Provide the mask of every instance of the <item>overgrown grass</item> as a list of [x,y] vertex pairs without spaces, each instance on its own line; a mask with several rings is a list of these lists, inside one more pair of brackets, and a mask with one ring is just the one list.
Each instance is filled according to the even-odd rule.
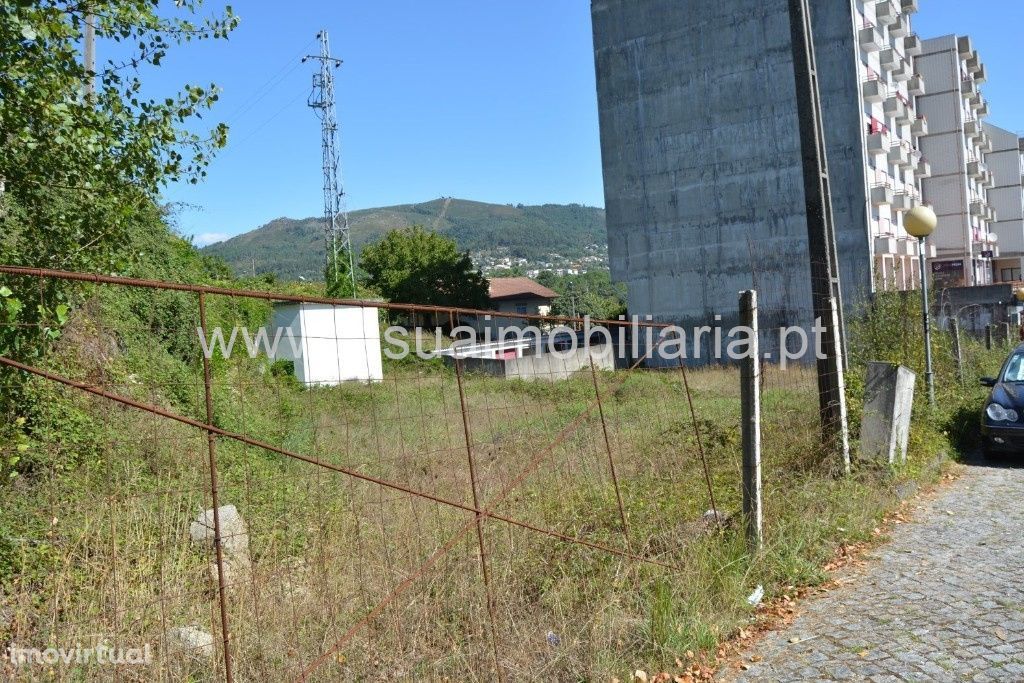
[[[228,608],[236,673],[243,681],[292,679],[375,607],[386,604],[319,669],[312,680],[450,678],[493,681],[493,641],[503,668],[516,680],[624,680],[634,668],[667,669],[685,651],[710,651],[752,615],[745,597],[759,584],[771,595],[824,580],[823,567],[841,544],[867,540],[906,480],[932,477],[934,456],[970,433],[964,413],[977,392],[950,384],[950,364],[938,353],[943,408],[934,413],[917,401],[908,463],[893,470],[863,465],[842,477],[837,457],[820,448],[814,374],[809,368],[765,368],[763,451],[766,545],[757,556],[749,554],[740,529],[739,377],[736,369],[716,368],[689,371],[697,420],[695,428],[679,371],[601,372],[597,377],[608,436],[606,444],[589,372],[563,382],[512,382],[469,374],[462,405],[454,374],[438,363],[389,364],[383,383],[306,390],[257,359],[215,362],[214,409],[216,425],[319,460],[469,507],[474,493],[500,515],[592,545],[581,545],[489,517],[482,524],[492,602],[488,605],[473,517],[462,510],[221,437],[216,444],[221,504],[235,504],[249,525],[252,568],[230,574]],[[28,466],[0,490],[0,615],[0,642],[43,644],[90,643],[103,635],[124,646],[152,643],[159,663],[146,671],[123,668],[125,679],[204,680],[218,677],[217,660],[171,653],[166,635],[173,626],[193,625],[219,634],[208,552],[189,543],[188,524],[210,504],[206,436],[189,427],[38,381],[31,381],[33,422],[19,432]],[[48,359],[53,369],[193,417],[203,418],[203,390],[197,355],[182,336],[148,320],[149,301],[100,298],[99,308],[77,319],[82,328]],[[898,338],[899,359],[914,366],[916,347],[897,307],[883,301],[866,324],[848,380],[855,417],[864,362],[877,356]],[[268,311],[257,304],[213,297],[210,324],[259,324]],[[717,507],[733,522],[720,531],[701,518],[711,506],[697,430]],[[186,301],[163,302],[184,328],[196,325]],[[612,483],[609,450],[622,494],[622,511]],[[982,367],[989,359],[969,345],[970,362]],[[87,679],[107,672],[85,668],[67,676]],[[391,592],[408,579],[409,587],[390,603]],[[451,548],[421,572],[452,537]]]

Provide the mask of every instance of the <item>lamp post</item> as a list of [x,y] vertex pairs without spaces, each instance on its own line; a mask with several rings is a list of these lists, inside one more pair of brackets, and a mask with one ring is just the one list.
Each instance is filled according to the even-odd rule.
[[919,250],[922,304],[922,313],[925,349],[925,378],[928,391],[930,406],[935,407],[935,397],[932,366],[930,322],[928,295],[928,280],[926,270],[925,240],[934,230],[937,224],[937,216],[930,207],[921,205],[911,209],[904,215],[904,226],[908,234],[919,239]]

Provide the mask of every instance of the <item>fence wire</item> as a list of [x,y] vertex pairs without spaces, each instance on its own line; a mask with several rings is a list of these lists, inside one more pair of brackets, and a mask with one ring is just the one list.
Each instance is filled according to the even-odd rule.
[[[21,292],[59,280],[82,280],[81,305],[39,356],[1,359],[9,422],[19,418],[17,405],[30,405],[61,428],[43,432],[26,423],[25,468],[3,493],[17,581],[3,598],[10,644],[149,647],[150,665],[70,666],[25,670],[41,679],[338,681],[368,679],[551,680],[609,678],[629,663],[666,655],[674,636],[656,606],[702,590],[686,583],[688,568],[731,539],[740,505],[739,372],[735,366],[650,362],[632,351],[634,337],[667,324],[605,320],[612,339],[572,353],[565,348],[587,336],[588,320],[395,304],[327,299],[4,267],[12,287]],[[790,472],[820,458],[814,367],[768,365],[764,377],[766,491],[778,491]],[[299,325],[301,353],[284,360],[249,353],[240,335],[233,353],[204,353],[200,336],[267,327],[268,339],[287,326]],[[521,326],[533,324],[550,347],[539,354],[522,343],[458,349],[446,335],[456,327]],[[380,356],[385,329],[399,323],[436,358]],[[43,337],[58,327],[43,320],[24,332]],[[793,459],[793,442],[806,443],[806,457]]]

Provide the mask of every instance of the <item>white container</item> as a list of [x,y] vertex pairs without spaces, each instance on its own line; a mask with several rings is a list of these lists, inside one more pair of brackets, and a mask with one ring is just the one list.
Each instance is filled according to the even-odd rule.
[[294,364],[296,379],[307,385],[334,385],[350,381],[370,382],[383,380],[378,309],[374,307],[346,306],[313,303],[275,302],[271,335],[281,334],[275,360],[292,360]]

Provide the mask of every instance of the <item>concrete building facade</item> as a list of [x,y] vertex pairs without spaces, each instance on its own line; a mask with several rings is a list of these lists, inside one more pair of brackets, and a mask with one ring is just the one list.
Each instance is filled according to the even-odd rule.
[[[613,278],[627,283],[630,313],[685,324],[703,324],[719,313],[728,325],[736,308],[736,292],[754,285],[761,291],[759,310],[763,327],[811,323],[811,302],[801,159],[787,1],[777,0],[591,0],[610,258]],[[917,9],[917,0],[812,0],[812,14],[844,301],[848,315],[877,286],[912,287],[918,282],[916,242],[903,231],[902,212],[920,199],[920,179],[929,166],[916,149],[915,140],[926,131],[926,122],[918,119],[912,99],[925,88],[911,64],[922,43],[911,31],[910,14]]]
[[918,106],[927,121],[928,133],[920,141],[923,152],[931,162],[932,176],[923,182],[923,198],[936,212],[939,222],[931,239],[938,253],[929,265],[938,286],[971,286],[991,284],[993,280],[992,260],[1000,254],[996,233],[990,228],[996,221],[995,211],[988,201],[988,190],[994,186],[994,177],[986,162],[986,156],[994,147],[982,121],[988,114],[988,106],[981,92],[981,85],[986,79],[985,69],[969,37],[949,35],[924,41],[921,55],[917,59],[916,68],[927,88],[927,93],[918,97]]
[[993,263],[993,273],[995,282],[1014,282],[1022,280],[1022,266],[1024,262],[1024,139],[1012,132],[986,122],[984,128],[993,145],[993,150],[986,155],[987,164],[994,177],[994,186],[988,190],[988,199],[995,212],[996,220],[991,227],[998,237],[999,257]]

